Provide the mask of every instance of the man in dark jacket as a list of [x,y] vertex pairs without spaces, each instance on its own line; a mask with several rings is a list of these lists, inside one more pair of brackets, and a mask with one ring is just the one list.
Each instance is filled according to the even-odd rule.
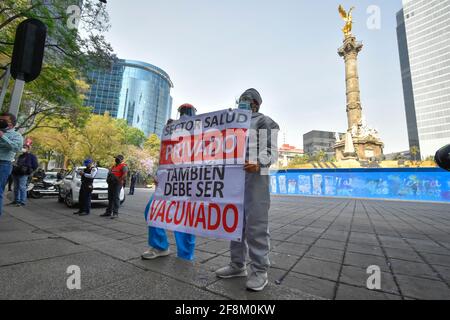
[[38,161],[35,155],[30,152],[31,147],[29,145],[25,145],[22,150],[23,152],[18,158],[14,166],[13,170],[14,190],[15,200],[11,204],[18,206],[25,206],[27,198],[27,185],[28,179],[30,174],[38,168]]
[[81,178],[81,183],[79,195],[79,210],[76,212],[73,213],[82,216],[89,215],[91,207],[91,196],[93,189],[93,184],[98,170],[95,165],[92,159],[86,159],[83,163],[85,167],[84,169],[79,171]]
[[137,180],[137,174],[136,172],[132,172],[130,179],[130,184],[129,195],[134,195],[135,187]]

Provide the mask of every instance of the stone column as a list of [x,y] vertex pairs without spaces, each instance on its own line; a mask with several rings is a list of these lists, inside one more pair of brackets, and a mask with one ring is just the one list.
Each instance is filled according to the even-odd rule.
[[359,126],[362,116],[362,110],[360,96],[359,78],[358,73],[357,58],[359,53],[363,47],[361,43],[356,41],[356,38],[352,35],[350,35],[345,38],[343,46],[338,51],[339,55],[344,58],[346,73],[346,86],[347,104],[348,130],[351,131],[354,125]]

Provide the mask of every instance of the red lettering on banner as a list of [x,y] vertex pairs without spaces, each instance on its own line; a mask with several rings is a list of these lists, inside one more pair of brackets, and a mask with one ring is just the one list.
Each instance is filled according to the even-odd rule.
[[182,221],[184,217],[184,214],[186,202],[184,202],[182,208],[181,215],[180,219],[177,219],[177,218],[179,211],[179,203],[178,201],[177,210],[174,217],[174,224],[177,225],[181,224]]
[[164,216],[166,204],[166,201],[162,201],[162,203],[159,208],[158,212],[155,217],[154,220],[156,221],[158,218],[159,217],[161,218],[161,222],[164,222]]
[[199,223],[202,222],[203,229],[206,229],[205,212],[204,204],[202,203],[200,203],[199,210],[198,209],[197,219],[195,224],[195,228],[197,228]]
[[[215,203],[211,203],[197,202],[193,203],[189,202],[183,202],[171,201],[160,200],[152,203],[153,214],[150,215],[149,221],[161,222],[162,223],[174,225],[183,225],[190,228],[195,228],[212,231],[218,230],[221,226],[226,233],[233,233],[236,231],[238,224],[238,210],[236,206],[232,204],[226,205],[222,211],[220,206]],[[173,219],[170,219],[170,213],[173,207],[176,207]],[[231,224],[227,223],[230,212]]]
[[[226,206],[225,206],[223,214],[223,227],[226,232],[230,233],[234,232],[237,227],[238,221],[238,210],[235,205],[229,204]],[[234,218],[234,224],[230,228],[227,224],[227,214],[229,209],[233,210],[234,215],[233,220]]]
[[194,203],[193,209],[191,211],[191,207],[192,203],[191,202],[187,202],[186,205],[186,209],[184,212],[185,217],[184,224],[186,226],[187,226],[187,222],[189,219],[189,226],[192,227],[194,223],[195,215],[195,210],[197,203]]
[[[208,230],[216,230],[219,228],[221,220],[220,217],[220,207],[216,204],[211,203],[209,206],[208,211]],[[215,209],[216,211],[216,220],[215,224],[213,224],[211,223],[212,219],[212,210]]]
[[222,131],[216,130],[212,130],[196,135],[185,135],[162,141],[160,156],[160,165],[186,164],[205,161],[231,159],[243,159],[245,155],[246,129],[227,129]]
[[[163,201],[157,201],[153,200],[151,205],[151,209],[150,213],[149,220],[153,220],[153,218],[156,212],[159,208],[159,207],[162,202]],[[155,204],[155,203],[157,203],[156,207]]]
[[166,213],[166,218],[165,220],[167,224],[168,222],[168,224],[172,223],[172,219],[168,219],[171,217],[169,217],[171,209],[173,206],[177,205],[177,202],[176,201],[172,201],[169,206]]

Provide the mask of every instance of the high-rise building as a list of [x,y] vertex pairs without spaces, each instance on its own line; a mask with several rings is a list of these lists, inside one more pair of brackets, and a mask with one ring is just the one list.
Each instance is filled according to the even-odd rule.
[[111,116],[120,119],[125,119],[129,125],[140,129],[148,136],[153,133],[161,135],[163,128],[170,116],[172,105],[172,99],[170,95],[170,91],[173,85],[168,74],[159,68],[150,64],[138,61],[125,60],[119,59],[113,63],[111,69],[105,70],[95,70],[89,73],[88,77],[91,83],[90,90],[86,97],[84,105],[94,108],[93,112],[97,114],[103,114],[108,111]]
[[403,0],[403,9],[397,13],[397,34],[401,67],[406,114],[410,148],[419,147],[422,158],[432,155],[443,145],[450,143],[450,0]]
[[[304,153],[310,156],[316,156],[319,152],[323,151],[328,159],[332,159],[335,155],[334,146],[337,142],[336,137],[336,133],[332,132],[322,131],[313,130],[313,131],[307,133],[303,135],[303,145]],[[344,136],[343,133],[339,133],[340,138]]]

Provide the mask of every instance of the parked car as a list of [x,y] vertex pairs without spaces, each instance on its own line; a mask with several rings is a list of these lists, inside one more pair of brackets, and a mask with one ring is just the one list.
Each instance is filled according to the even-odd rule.
[[[74,207],[78,202],[79,195],[81,184],[81,177],[78,172],[85,169],[85,167],[76,167],[65,176],[62,182],[59,187],[58,201],[63,202],[69,207]],[[92,203],[108,203],[108,185],[106,181],[109,170],[105,168],[98,168],[98,170],[95,180],[94,178],[92,197]],[[120,193],[120,199],[122,205],[125,200],[125,192],[123,187]]]

